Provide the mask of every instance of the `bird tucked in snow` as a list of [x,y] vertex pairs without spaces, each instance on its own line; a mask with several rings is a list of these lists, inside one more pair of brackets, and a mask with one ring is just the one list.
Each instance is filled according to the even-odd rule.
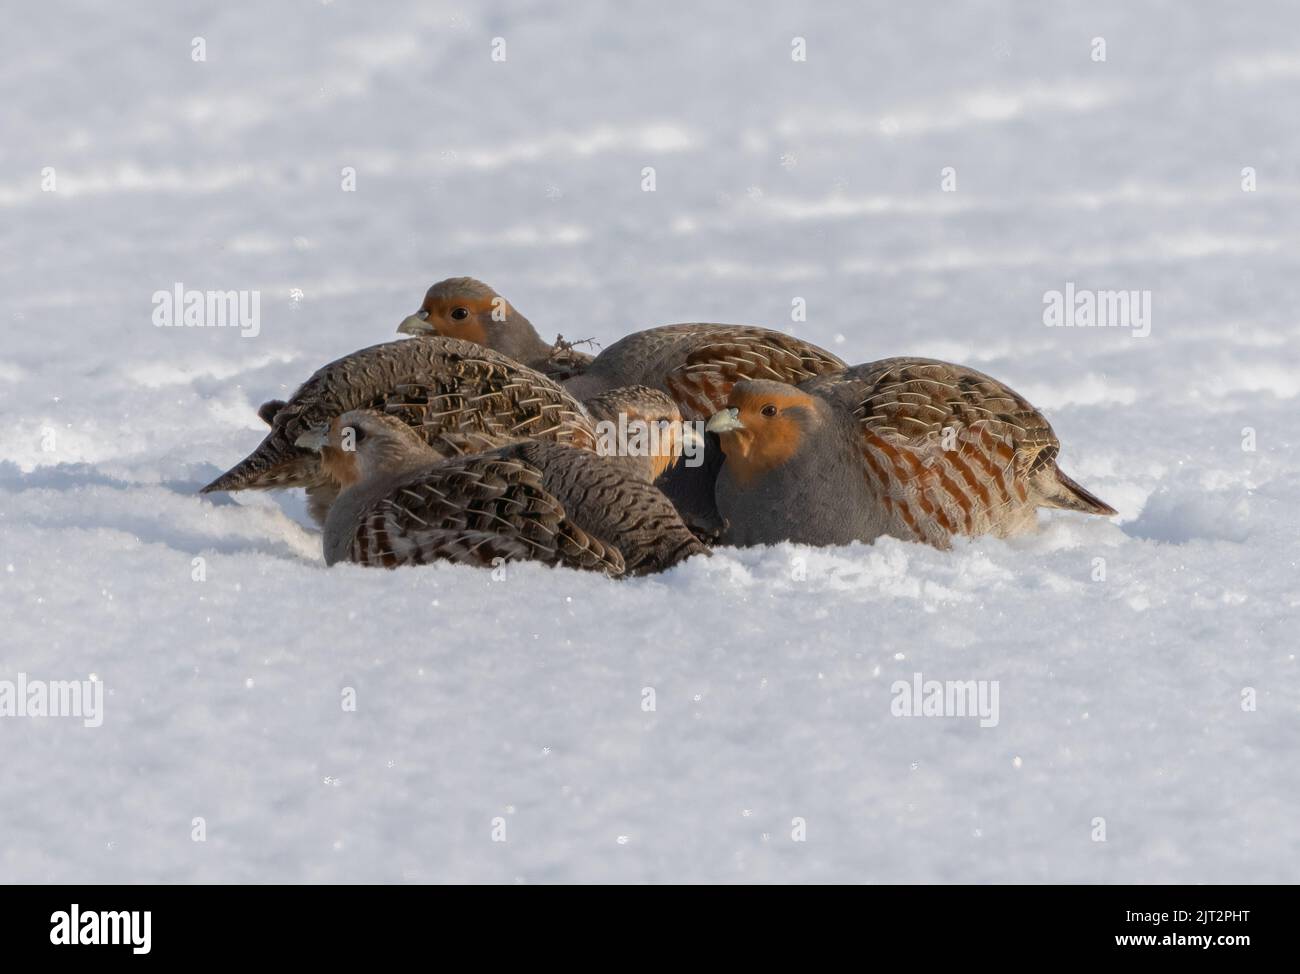
[[419,431],[426,441],[446,456],[483,450],[526,436],[594,450],[597,436],[584,408],[559,385],[494,350],[458,339],[430,338],[417,341],[395,341],[363,349],[325,365],[302,384],[289,400],[265,403],[258,413],[272,428],[252,454],[205,487],[202,492],[304,487],[308,490],[311,513],[320,522],[338,487],[321,468],[318,455],[295,444],[304,431],[322,426],[340,414],[356,408],[380,409]]
[[364,565],[394,567],[442,560],[488,566],[496,559],[527,560],[603,572],[615,576],[657,572],[706,549],[687,528],[667,498],[648,481],[654,462],[638,457],[603,456],[554,441],[526,440],[483,453],[445,458],[412,428],[393,416],[369,410],[353,410],[334,418],[330,425],[301,432],[296,440],[300,447],[320,450],[322,464],[342,489],[324,522],[324,556],[328,565],[347,560]]
[[[644,385],[670,393],[687,421],[704,421],[725,405],[733,384],[750,378],[795,383],[847,367],[837,356],[810,343],[770,329],[734,324],[675,324],[634,332],[611,345],[594,358],[579,352],[559,338],[551,345],[542,340],[529,320],[490,286],[471,278],[451,278],[430,286],[419,311],[403,320],[397,331],[412,335],[443,335],[484,344],[560,381],[571,394],[584,400],[615,388]],[[714,443],[701,466],[676,465],[660,485],[694,527],[710,532],[720,524],[714,502],[714,482],[721,457]]]
[[812,378],[796,386],[766,381],[740,382],[732,389],[726,407],[711,418],[705,428],[719,435],[725,458],[715,486],[718,509],[728,525],[722,541],[738,545],[769,544],[787,540],[819,546],[869,540],[885,535],[947,547],[953,535],[1010,535],[1033,529],[1038,506],[1104,515],[1117,513],[1063,473],[1056,464],[1060,443],[1045,418],[1023,398],[993,378],[968,368],[923,358],[891,358]]

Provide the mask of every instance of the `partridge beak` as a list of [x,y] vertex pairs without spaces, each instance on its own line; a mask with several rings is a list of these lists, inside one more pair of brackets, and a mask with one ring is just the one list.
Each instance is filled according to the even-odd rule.
[[309,429],[298,436],[295,441],[296,446],[318,452],[328,443],[328,429],[323,426]]
[[739,417],[739,410],[735,407],[731,407],[714,414],[705,425],[705,431],[717,434],[726,433],[745,428]]
[[400,333],[414,336],[435,334],[436,330],[428,322],[429,312],[422,310],[403,319],[397,330]]

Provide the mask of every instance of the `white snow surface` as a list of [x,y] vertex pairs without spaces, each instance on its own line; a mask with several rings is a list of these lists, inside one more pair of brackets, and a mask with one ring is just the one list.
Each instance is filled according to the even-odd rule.
[[[0,38],[0,679],[101,679],[105,720],[0,718],[0,882],[1293,882],[1300,878],[1300,712],[1297,676],[1300,340],[1300,10],[1291,2],[677,3],[50,2],[9,17]],[[195,489],[253,449],[264,429],[253,411],[341,353],[389,339],[432,281],[465,273],[488,280],[550,336],[610,342],[631,330],[678,321],[740,321],[787,329],[856,362],[909,353],[961,361],[1001,378],[1043,408],[1063,441],[1062,467],[1122,512],[1115,520],[1047,513],[1036,537],[963,541],[947,552],[892,540],[834,549],[723,549],[654,578],[622,582],[534,565],[511,566],[503,581],[471,568],[325,569],[300,494],[198,497]],[[1043,295],[1066,286],[1151,290],[1152,333],[1044,327]],[[151,294],[177,285],[261,292],[261,332],[153,326]],[[894,717],[890,684],[918,673],[936,680],[998,680],[1001,720]],[[793,37],[806,38],[807,62],[791,60]]]

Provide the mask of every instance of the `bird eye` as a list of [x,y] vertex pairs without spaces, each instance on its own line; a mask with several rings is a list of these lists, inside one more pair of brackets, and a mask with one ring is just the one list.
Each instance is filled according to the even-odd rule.
[[774,417],[777,413],[777,407],[773,404],[767,404],[761,408],[761,414],[766,417]]
[[463,320],[469,316],[469,312],[467,308],[461,307],[457,307],[452,310],[451,317],[456,320]]

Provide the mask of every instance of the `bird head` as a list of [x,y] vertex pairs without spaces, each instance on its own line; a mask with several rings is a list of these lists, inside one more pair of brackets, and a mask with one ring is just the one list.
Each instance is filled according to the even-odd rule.
[[651,483],[682,458],[691,466],[698,466],[704,445],[703,438],[691,423],[683,422],[678,404],[664,391],[644,386],[630,386],[611,390],[586,400],[583,404],[593,422],[598,437],[597,452],[607,455],[643,456],[647,458],[646,477]]
[[794,386],[770,380],[749,380],[737,383],[729,394],[726,408],[714,414],[705,425],[706,431],[717,434],[732,474],[742,484],[787,462],[801,450],[808,438],[821,424],[821,402]]
[[296,438],[295,445],[320,452],[322,470],[341,485],[347,486],[380,474],[395,472],[419,462],[434,462],[441,458],[424,440],[418,432],[395,417],[372,410],[353,410],[335,417],[329,424],[310,428]]
[[540,340],[530,322],[491,287],[473,278],[463,277],[440,281],[429,288],[418,311],[399,323],[398,333],[416,336],[439,336],[470,341],[499,351],[526,364],[549,351],[549,347]]

